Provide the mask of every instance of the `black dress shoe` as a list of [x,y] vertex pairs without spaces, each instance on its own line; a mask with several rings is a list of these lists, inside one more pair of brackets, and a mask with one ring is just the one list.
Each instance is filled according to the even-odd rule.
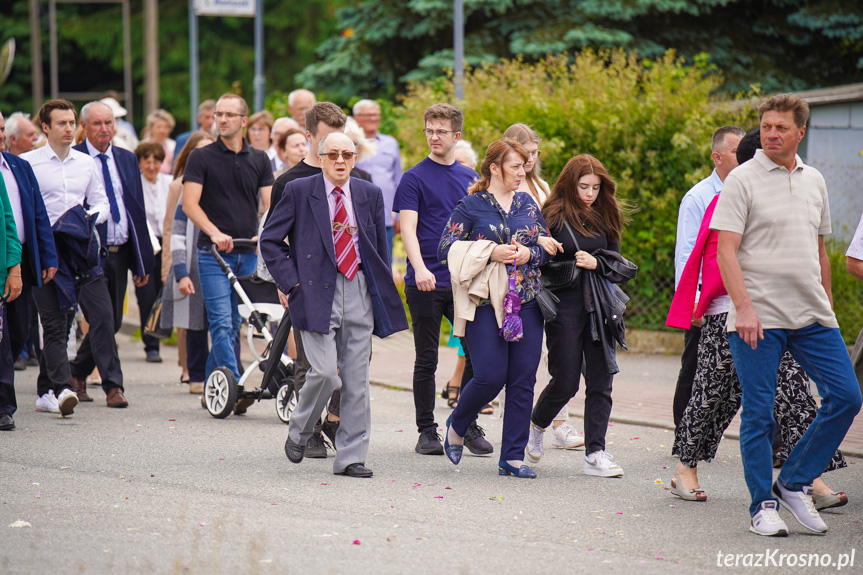
[[361,463],[355,463],[347,466],[347,468],[342,472],[335,474],[340,475],[344,475],[349,477],[366,478],[371,478],[373,474],[372,470],[368,469]]
[[296,464],[300,463],[303,459],[305,450],[305,447],[295,443],[291,441],[289,436],[285,444],[285,452],[287,457],[291,462]]
[[11,415],[7,414],[2,414],[4,415],[0,415],[0,430],[15,430],[15,424],[13,419]]

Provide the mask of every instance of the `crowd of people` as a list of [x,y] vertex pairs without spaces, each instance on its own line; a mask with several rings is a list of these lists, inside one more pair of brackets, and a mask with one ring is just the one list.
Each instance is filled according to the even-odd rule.
[[[14,374],[32,354],[38,358],[36,410],[71,416],[79,401],[92,401],[87,384],[101,384],[110,409],[129,406],[115,336],[121,325],[129,272],[136,290],[146,361],[161,362],[159,339],[143,329],[158,302],[162,328],[178,332],[180,382],[199,395],[216,367],[241,377],[238,298],[211,247],[237,276],[256,275],[273,284],[294,328],[289,346],[298,401],[289,422],[285,453],[294,464],[335,451],[333,473],[354,477],[373,477],[366,464],[371,426],[369,383],[371,341],[409,328],[393,273],[393,240],[399,234],[407,256],[404,290],[414,342],[413,391],[419,455],[444,455],[457,466],[465,449],[478,456],[495,453],[477,419],[500,396],[503,424],[498,474],[535,479],[548,430],[553,448],[584,449],[583,474],[621,478],[624,469],[605,448],[618,345],[624,345],[622,316],[627,299],[618,286],[634,279],[637,268],[620,253],[630,207],[616,197],[616,184],[602,161],[586,153],[571,157],[553,186],[541,176],[541,137],[526,123],[512,124],[480,156],[462,137],[465,118],[459,108],[442,102],[426,109],[422,123],[430,154],[405,172],[397,139],[379,132],[381,107],[372,100],[358,100],[348,117],[340,107],[300,88],[289,95],[287,117],[251,111],[242,97],[230,93],[199,104],[196,129],[171,138],[176,122],[166,109],[150,112],[141,141],[113,94],[78,109],[63,99],[43,103],[34,122],[20,111],[0,118],[0,203],[6,223],[1,239],[0,430],[14,430]],[[714,172],[683,196],[675,255],[676,289],[667,324],[687,330],[673,408],[676,433],[672,453],[680,458],[671,480],[671,494],[685,501],[708,501],[697,475],[698,462],[712,460],[723,433],[742,404],[741,449],[751,500],[751,531],[763,535],[786,535],[789,530],[778,514],[780,504],[811,532],[828,530],[817,510],[846,504],[848,496],[827,486],[822,474],[847,465],[838,447],[861,404],[860,391],[834,317],[823,236],[831,231],[826,185],[820,174],[795,155],[809,115],[801,98],[782,94],[761,104],[759,128],[719,127],[711,140]],[[443,393],[451,410],[442,428],[435,414],[439,339],[443,320],[449,321],[461,361]],[[567,408],[584,378],[584,435],[567,422]],[[863,224],[848,252],[850,271],[863,278]],[[537,370],[546,363],[551,380],[534,402]],[[70,347],[79,312],[83,341]],[[252,401],[242,397],[232,409],[241,415]],[[819,388],[820,409],[809,390],[810,377]],[[259,237],[258,250],[233,241]],[[771,484],[771,468],[782,467],[778,480]]]

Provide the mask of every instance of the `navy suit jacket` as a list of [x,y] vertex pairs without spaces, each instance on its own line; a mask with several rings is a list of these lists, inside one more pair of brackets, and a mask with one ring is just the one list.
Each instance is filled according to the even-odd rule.
[[24,248],[28,255],[33,275],[34,285],[41,286],[42,281],[41,271],[45,269],[58,267],[58,259],[51,226],[37,180],[30,164],[26,161],[8,152],[4,152],[3,155],[10,167],[19,189],[25,233],[25,243]]
[[[289,182],[261,234],[260,245],[262,256],[279,289],[289,295],[289,307],[292,323],[296,329],[328,334],[334,298],[334,288],[338,273],[332,229],[323,175],[319,174]],[[350,187],[353,209],[358,227],[360,258],[371,298],[374,320],[374,334],[382,338],[408,328],[402,301],[394,284],[389,264],[383,196],[379,187],[351,176]],[[290,246],[284,243],[286,237]]]
[[[143,190],[137,157],[134,153],[112,145],[112,151],[116,167],[122,183],[123,191],[123,200],[129,227],[129,240],[131,244],[133,256],[129,261],[129,267],[134,277],[142,277],[151,273],[155,264],[155,258],[147,226]],[[102,246],[107,245],[107,222],[96,226]],[[89,156],[89,151],[85,141],[73,148]],[[98,165],[101,173],[101,162],[96,159]]]

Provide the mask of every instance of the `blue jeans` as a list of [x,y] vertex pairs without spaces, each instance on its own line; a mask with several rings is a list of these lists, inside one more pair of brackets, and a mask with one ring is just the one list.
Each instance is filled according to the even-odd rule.
[[388,247],[389,263],[392,267],[393,253],[392,255],[393,250],[394,232],[394,226],[387,226],[386,229]]
[[816,417],[789,455],[777,480],[789,490],[800,490],[823,473],[861,407],[861,392],[846,347],[838,329],[825,327],[816,323],[800,329],[764,329],[764,340],[758,341],[755,351],[734,332],[729,332],[729,343],[742,390],[740,445],[745,478],[751,497],[750,514],[754,515],[763,501],[777,499],[771,494],[772,480],[772,444],[775,422],[773,416],[777,372],[781,357],[786,348],[816,384],[822,401]]
[[[239,381],[240,377],[235,351],[235,345],[239,339],[239,328],[242,320],[238,310],[238,296],[231,286],[229,281],[208,249],[198,249],[198,270],[201,290],[204,300],[212,343],[212,347],[206,361],[206,377],[216,368],[222,366],[229,368]],[[220,252],[220,256],[225,260],[237,277],[249,275],[255,271],[256,263],[256,254],[241,254]]]

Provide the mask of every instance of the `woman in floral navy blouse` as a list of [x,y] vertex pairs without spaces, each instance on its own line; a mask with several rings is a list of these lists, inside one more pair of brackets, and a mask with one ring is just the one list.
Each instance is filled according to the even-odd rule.
[[506,401],[499,474],[533,478],[537,476],[522,461],[528,437],[536,370],[540,359],[543,333],[543,319],[535,297],[540,290],[539,267],[562,246],[551,238],[538,207],[528,194],[516,191],[525,175],[524,166],[529,154],[515,140],[503,139],[490,144],[481,166],[481,178],[470,187],[469,193],[456,207],[444,231],[439,248],[439,259],[445,264],[453,244],[458,241],[473,242],[487,240],[497,244],[491,251],[489,264],[499,262],[506,264],[507,272],[512,274],[512,264],[516,264],[516,288],[522,303],[519,315],[523,323],[523,338],[516,342],[507,342],[498,333],[500,327],[490,299],[477,304],[474,320],[467,323],[465,334],[473,365],[474,376],[463,389],[459,402],[448,422],[445,451],[453,463],[460,461],[464,435],[482,407],[506,388]]

